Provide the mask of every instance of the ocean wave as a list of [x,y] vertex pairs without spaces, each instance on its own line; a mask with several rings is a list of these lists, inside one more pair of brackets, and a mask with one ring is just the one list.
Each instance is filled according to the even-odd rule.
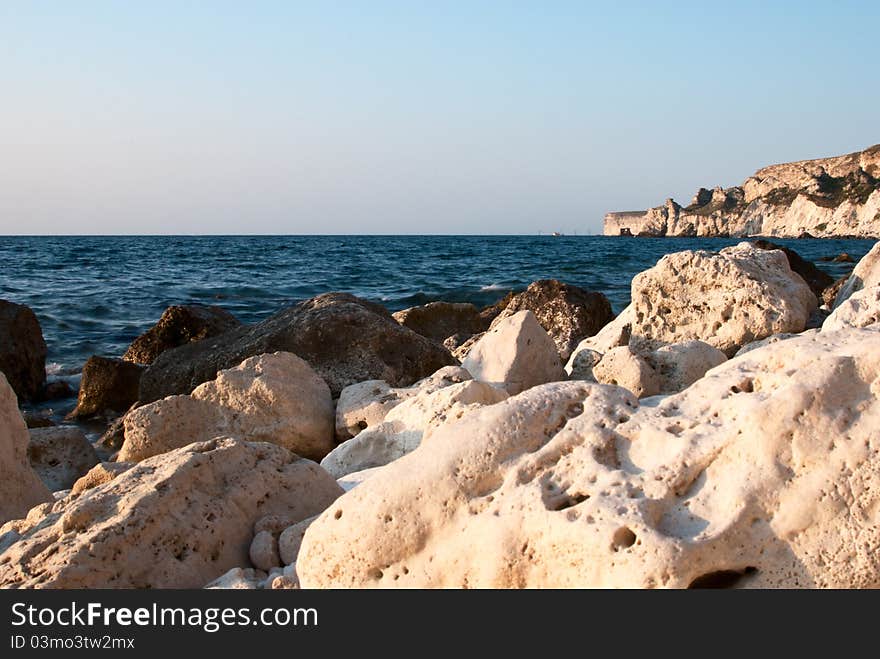
[[498,283],[494,283],[489,285],[480,287],[480,292],[484,292],[501,290],[505,290],[510,287]]

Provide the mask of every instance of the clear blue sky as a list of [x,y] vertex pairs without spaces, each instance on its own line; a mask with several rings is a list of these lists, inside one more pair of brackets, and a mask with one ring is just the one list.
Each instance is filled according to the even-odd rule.
[[0,233],[472,233],[599,232],[603,213],[657,205],[670,195],[686,203],[698,186],[736,185],[761,165],[845,153],[880,142],[880,78],[877,65],[880,2],[479,2],[164,2],[0,0]]

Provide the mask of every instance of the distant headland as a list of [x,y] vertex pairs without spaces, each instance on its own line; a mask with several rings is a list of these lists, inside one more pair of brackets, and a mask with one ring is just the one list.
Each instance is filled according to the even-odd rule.
[[604,234],[656,237],[669,236],[724,236],[729,237],[762,236],[785,237],[832,237],[877,238],[880,234],[880,143],[862,151],[841,156],[773,165],[759,170],[741,185],[729,188],[699,189],[688,206],[682,207],[672,199],[657,207],[642,211],[608,213],[604,220]]

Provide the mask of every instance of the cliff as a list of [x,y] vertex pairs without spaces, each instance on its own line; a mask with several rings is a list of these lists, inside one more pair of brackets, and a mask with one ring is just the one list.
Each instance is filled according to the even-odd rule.
[[741,185],[730,188],[700,189],[686,208],[669,198],[665,204],[646,211],[607,213],[604,223],[604,235],[677,236],[754,236],[797,237],[806,234],[818,237],[880,237],[880,144],[862,151],[842,156],[774,165],[759,170]]

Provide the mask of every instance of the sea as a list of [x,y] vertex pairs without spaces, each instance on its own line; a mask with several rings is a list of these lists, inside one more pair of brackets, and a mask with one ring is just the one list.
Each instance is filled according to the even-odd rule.
[[[323,292],[344,291],[382,304],[392,311],[440,300],[488,305],[538,279],[553,278],[607,295],[616,313],[628,304],[632,277],[655,264],[665,254],[685,250],[718,250],[742,239],[710,238],[639,238],[592,236],[258,236],[0,237],[0,298],[30,306],[39,319],[48,348],[47,371],[50,379],[75,377],[90,355],[121,356],[131,341],[151,327],[170,304],[200,303],[221,306],[246,323],[257,322],[285,307]],[[858,260],[873,246],[874,240],[804,239],[773,240],[792,249],[836,278],[848,273],[853,265],[819,260],[845,253]]]

